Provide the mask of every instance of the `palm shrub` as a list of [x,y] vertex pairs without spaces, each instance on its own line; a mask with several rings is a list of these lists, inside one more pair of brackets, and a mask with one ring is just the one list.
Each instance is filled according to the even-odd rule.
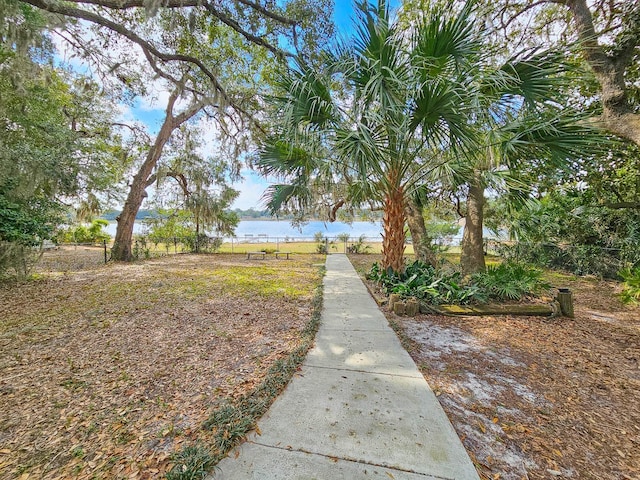
[[626,268],[620,271],[619,274],[624,280],[621,296],[623,303],[628,304],[640,304],[640,266],[635,268]]
[[[385,269],[375,262],[366,278],[379,284],[386,294],[398,294],[403,298],[414,297],[431,304],[461,304],[484,303],[490,300],[496,301],[521,300],[527,297],[532,297],[551,286],[542,279],[542,271],[520,263],[508,262],[489,267],[486,272],[475,274],[465,279],[459,271],[446,271],[417,260],[407,266],[404,272],[397,272],[389,268]],[[640,292],[640,269],[635,278],[638,286],[636,292]]]
[[499,301],[510,300],[520,300],[526,297],[535,295],[551,286],[542,279],[543,271],[521,263],[509,262],[505,262],[500,264],[489,266],[485,272],[475,274],[471,276],[471,283],[481,289],[488,298]]
[[432,304],[465,304],[485,301],[486,297],[478,287],[464,283],[460,272],[446,272],[431,265],[420,261],[415,261],[407,266],[404,272],[397,272],[390,268],[385,269],[375,262],[367,276],[367,278],[378,283],[386,294],[398,294],[403,298],[414,297]]

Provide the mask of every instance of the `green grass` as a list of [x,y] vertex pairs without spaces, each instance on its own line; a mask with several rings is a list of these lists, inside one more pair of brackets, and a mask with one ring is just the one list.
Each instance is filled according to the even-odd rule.
[[[235,242],[233,244],[229,242],[224,242],[218,253],[243,253],[259,251],[279,251],[297,253],[317,253],[318,242],[263,242],[259,243]],[[366,242],[363,244],[369,246],[367,253],[376,254],[381,253],[382,246],[381,242]],[[329,253],[345,253],[344,243],[340,242],[329,244]],[[413,245],[406,245],[405,254],[413,254]],[[349,245],[355,242],[348,242]]]

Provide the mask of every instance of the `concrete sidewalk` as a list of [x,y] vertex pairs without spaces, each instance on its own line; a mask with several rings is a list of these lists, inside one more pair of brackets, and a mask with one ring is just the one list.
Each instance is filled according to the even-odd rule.
[[345,480],[368,479],[479,479],[474,467],[439,403],[414,363],[400,343],[345,255],[329,255],[327,259],[327,272],[324,282],[324,305],[315,347],[310,351],[300,373],[294,376],[287,388],[258,423],[261,434],[251,433],[248,440],[219,463],[210,479],[239,480],[250,479],[271,480],[292,479]]

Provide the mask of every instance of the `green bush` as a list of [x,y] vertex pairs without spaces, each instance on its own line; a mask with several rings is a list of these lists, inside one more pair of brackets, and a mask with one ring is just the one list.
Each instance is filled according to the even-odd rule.
[[485,273],[475,274],[466,282],[459,271],[447,272],[420,261],[416,261],[406,267],[404,273],[397,273],[390,269],[384,270],[376,262],[367,275],[368,279],[378,283],[386,294],[396,293],[404,298],[415,297],[432,304],[458,304],[485,303],[489,300],[501,301],[512,300],[520,300],[526,297],[532,297],[550,286],[542,280],[542,271],[522,264],[508,262],[495,266],[490,266]]
[[505,262],[501,264],[489,266],[486,272],[474,274],[471,279],[472,283],[482,290],[487,297],[498,301],[511,300],[520,300],[526,297],[535,295],[545,289],[550,288],[550,285],[542,280],[542,271],[538,269],[519,263],[511,262]]
[[433,304],[465,304],[485,301],[485,297],[482,291],[473,285],[464,285],[460,272],[453,272],[449,273],[437,269],[431,265],[419,261],[415,261],[407,266],[404,272],[397,273],[390,269],[384,270],[376,262],[368,274],[367,278],[381,285],[384,291],[389,294],[394,293],[404,298],[415,297]]
[[206,235],[201,233],[197,235],[193,233],[182,238],[182,240],[191,253],[214,253],[218,251],[224,241],[219,237],[209,237]]
[[620,271],[619,274],[624,280],[621,296],[622,301],[626,304],[632,304],[636,305],[640,304],[640,267],[633,268],[635,269],[627,268]]
[[58,241],[62,243],[99,243],[110,240],[111,236],[102,229],[109,225],[107,220],[100,219],[96,219],[88,226],[80,225],[63,230],[58,234]]
[[359,237],[358,242],[350,244],[347,248],[348,253],[357,254],[363,254],[368,252],[371,248],[371,246],[365,243],[365,238],[364,234]]

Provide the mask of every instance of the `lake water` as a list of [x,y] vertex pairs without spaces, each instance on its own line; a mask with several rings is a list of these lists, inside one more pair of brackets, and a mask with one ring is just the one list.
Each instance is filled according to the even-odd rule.
[[[380,222],[354,222],[350,224],[339,222],[327,223],[319,221],[312,221],[298,227],[293,227],[289,221],[283,221],[248,220],[240,221],[235,230],[235,234],[238,239],[255,237],[288,238],[313,238],[317,231],[328,237],[334,237],[342,233],[347,233],[353,238],[357,238],[363,235],[368,238],[381,239],[382,227]],[[145,225],[137,221],[134,225],[134,233],[138,234],[144,232]],[[114,236],[116,231],[116,222],[110,222],[106,229],[107,233]]]
[[[235,236],[238,240],[249,239],[269,239],[273,240],[280,239],[312,239],[317,232],[322,232],[323,236],[333,238],[342,233],[348,233],[351,239],[356,239],[363,235],[370,240],[381,240],[382,230],[381,222],[355,222],[348,224],[341,222],[331,222],[312,221],[300,226],[300,228],[292,226],[290,222],[282,220],[242,220],[235,229]],[[462,239],[462,227],[457,234],[448,239],[447,244],[452,245],[459,245]],[[501,235],[497,236],[492,232],[485,228],[483,236],[488,239],[507,239],[506,232]],[[145,230],[145,225],[137,221],[134,225],[134,234],[142,234]],[[113,237],[116,232],[116,223],[111,221],[105,230]]]

